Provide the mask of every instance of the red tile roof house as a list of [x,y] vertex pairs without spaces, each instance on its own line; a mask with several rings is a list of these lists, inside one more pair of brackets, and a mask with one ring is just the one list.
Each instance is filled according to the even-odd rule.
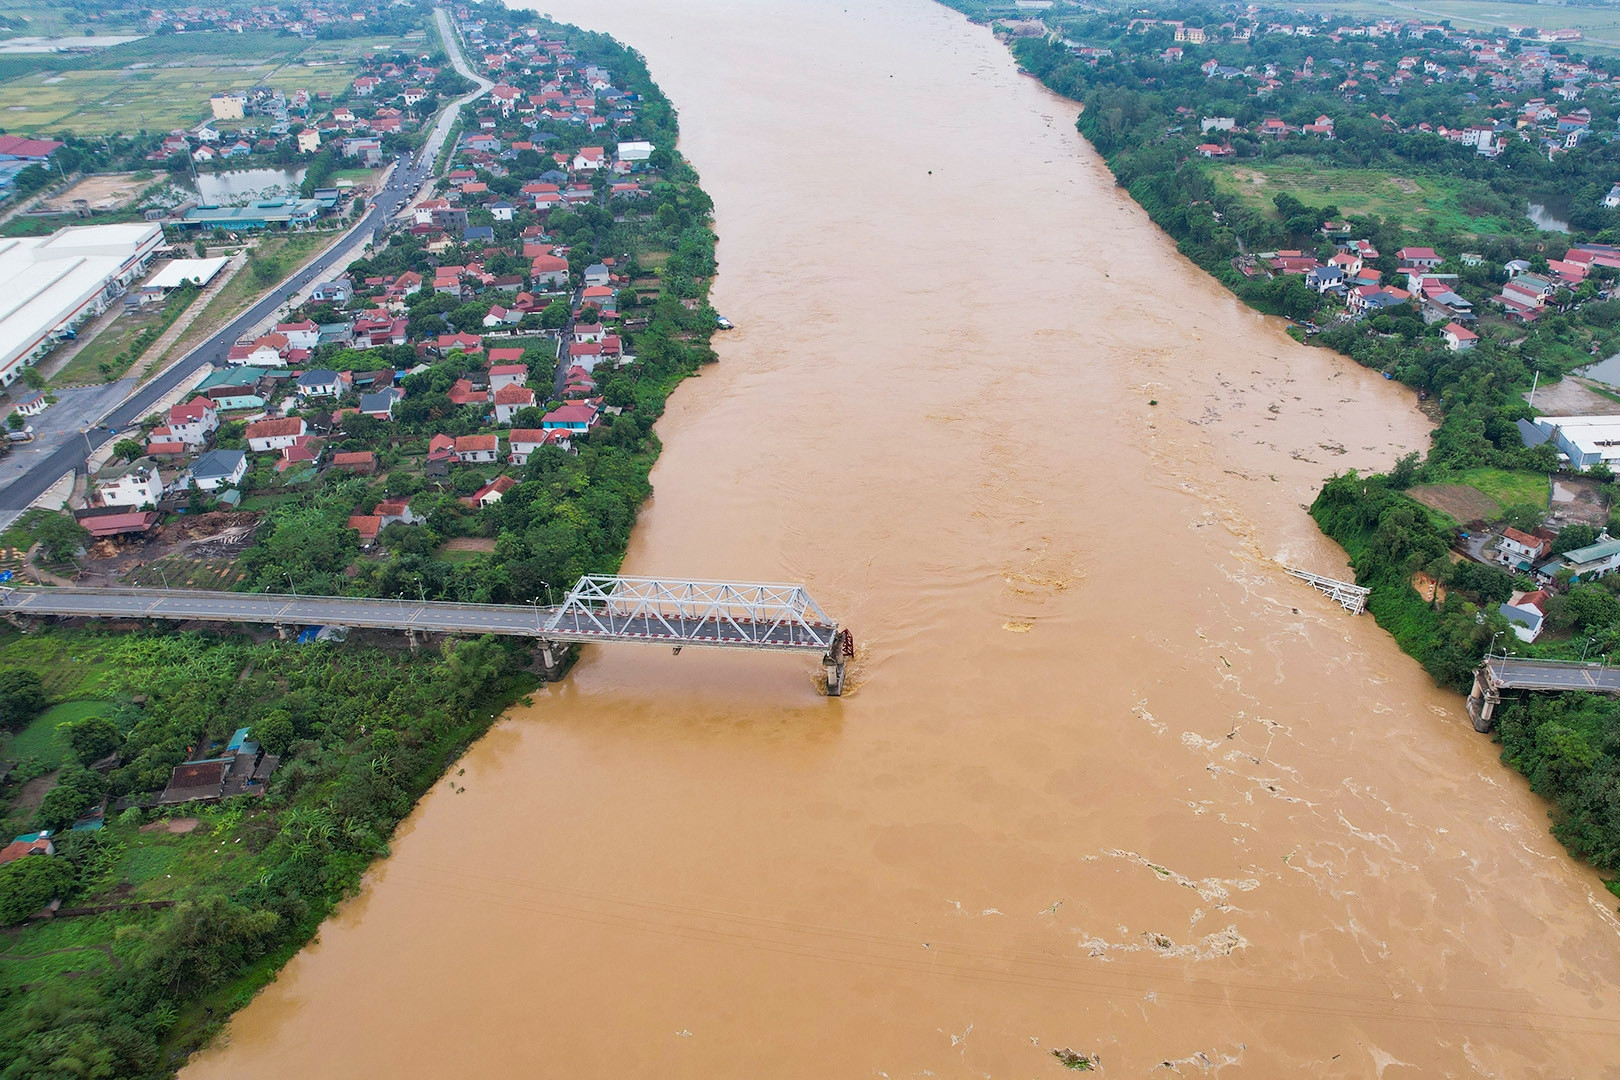
[[547,431],[559,430],[574,434],[585,434],[599,421],[596,407],[588,402],[582,402],[563,405],[545,415],[542,420],[542,428]]
[[9,844],[0,849],[0,866],[28,856],[49,856],[54,854],[55,850],[54,844],[50,838],[52,834],[50,830],[19,835]]
[[470,497],[463,497],[460,501],[465,505],[483,508],[499,501],[504,493],[510,490],[518,484],[517,480],[504,474],[482,487]]
[[282,458],[276,464],[276,472],[285,472],[299,465],[318,463],[322,450],[322,441],[312,435],[301,435],[294,440],[293,444],[282,449]]
[[[526,385],[528,370],[525,364],[519,363],[494,363],[489,370],[489,385],[492,390],[498,392],[505,387]],[[517,353],[520,358],[523,350],[509,349],[491,350],[490,357],[492,361],[497,360],[497,354]]]
[[494,399],[496,419],[498,423],[510,423],[516,412],[536,406],[536,396],[533,390],[525,386],[507,385],[494,393]]
[[498,439],[497,435],[476,435],[458,437],[453,442],[455,458],[462,463],[470,463],[493,462],[497,459]]
[[362,547],[369,547],[374,544],[382,526],[381,517],[374,515],[351,515],[348,521],[348,528],[356,530],[359,534]]
[[526,465],[530,456],[541,446],[549,444],[568,449],[569,443],[566,435],[562,430],[523,429],[513,428],[508,433],[509,452],[508,462],[517,465]]
[[1399,249],[1396,253],[1402,267],[1416,267],[1426,269],[1431,269],[1440,265],[1445,260],[1431,248],[1423,247],[1410,247]]
[[441,355],[447,355],[451,352],[458,351],[468,354],[475,354],[483,352],[483,341],[481,336],[464,333],[450,335],[439,335],[436,344]]
[[1472,331],[1456,323],[1452,322],[1447,324],[1442,331],[1442,335],[1450,351],[1463,351],[1473,348],[1478,340],[1478,335]]
[[331,462],[333,468],[359,474],[370,474],[375,472],[376,466],[376,459],[374,453],[370,451],[342,452],[333,455]]
[[272,450],[280,450],[293,446],[297,439],[306,435],[306,426],[303,418],[290,418],[262,420],[247,426],[245,433],[250,449],[256,452],[264,452]]
[[205,397],[198,397],[187,403],[174,405],[169,409],[167,427],[172,439],[194,446],[201,446],[206,442],[209,434],[219,427],[218,411],[212,399]]
[[446,395],[452,403],[458,405],[475,404],[487,404],[489,400],[489,392],[485,390],[475,390],[470,379],[463,378],[456,381]]

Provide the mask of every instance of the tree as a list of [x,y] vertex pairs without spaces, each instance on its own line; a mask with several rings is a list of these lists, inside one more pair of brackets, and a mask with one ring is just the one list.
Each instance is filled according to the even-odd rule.
[[541,312],[541,322],[544,329],[559,329],[565,325],[570,313],[569,305],[561,300],[554,300]]
[[32,389],[43,389],[45,385],[45,378],[34,366],[29,366],[23,369],[22,379],[26,386]]
[[1529,504],[1514,504],[1503,509],[1502,518],[1504,524],[1528,533],[1540,527],[1545,517],[1545,512],[1536,506]]
[[33,524],[31,531],[32,539],[40,544],[42,552],[48,561],[60,563],[68,561],[81,552],[92,536],[87,529],[65,515],[51,513],[44,515]]
[[1598,530],[1592,526],[1581,524],[1573,524],[1562,528],[1552,545],[1551,554],[1560,554],[1592,544],[1597,538]]
[[126,461],[133,461],[144,453],[144,447],[137,439],[118,439],[113,448],[115,456]]
[[81,763],[89,765],[105,757],[119,748],[124,741],[121,733],[111,722],[100,716],[91,716],[75,722],[69,722],[57,725],[57,730]]
[[100,801],[105,792],[105,783],[101,776],[74,759],[64,766],[58,775],[58,782],[43,798],[36,813],[36,819],[40,827],[60,831],[68,829],[78,817]]
[[26,420],[20,413],[13,411],[7,415],[6,420],[8,428],[12,431],[19,431],[26,426]]
[[0,867],[0,925],[17,925],[55,899],[68,894],[74,879],[73,866],[64,858],[49,856],[27,856]]
[[254,732],[260,745],[268,752],[276,754],[283,753],[296,735],[296,730],[290,714],[285,710],[279,709],[272,712],[254,726]]
[[0,728],[12,731],[19,731],[35,718],[47,705],[48,699],[39,676],[31,671],[15,669],[0,671]]

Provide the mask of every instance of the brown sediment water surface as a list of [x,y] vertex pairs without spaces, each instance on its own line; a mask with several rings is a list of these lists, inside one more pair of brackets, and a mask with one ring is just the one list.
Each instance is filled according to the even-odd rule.
[[186,1077],[1028,1077],[1061,1074],[1054,1047],[1098,1056],[1104,1073],[1340,1076],[1600,1076],[1620,1046],[1620,943],[1612,898],[1547,835],[1546,807],[1497,761],[1497,750],[1366,615],[1355,619],[1280,570],[1281,562],[1341,574],[1345,560],[1303,512],[1324,477],[1346,467],[1381,468],[1428,437],[1409,393],[1326,351],[1303,349],[1176,254],[1072,127],[1077,108],[1022,76],[990,33],[927,1],[547,0],[546,10],[638,47],[682,115],[684,147],[716,202],[721,266],[714,303],[741,328],[717,341],[721,362],[678,390],[660,427],[666,446],[626,566],[631,573],[802,582],[861,642],[848,696],[822,698],[806,659],[620,647],[587,650],[570,677],[501,721],[402,826],[392,855]]

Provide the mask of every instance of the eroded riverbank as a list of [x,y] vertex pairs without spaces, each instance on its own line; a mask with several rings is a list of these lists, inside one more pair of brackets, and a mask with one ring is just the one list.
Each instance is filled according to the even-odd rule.
[[1179,257],[1073,130],[1074,107],[1021,77],[988,32],[921,0],[848,10],[838,4],[555,0],[547,10],[635,45],[682,113],[685,148],[717,204],[721,270],[714,303],[743,327],[719,342],[723,362],[677,392],[659,429],[666,445],[627,566],[630,571],[803,581],[863,642],[850,697],[818,698],[807,664],[749,656],[602,650],[492,732],[402,830],[391,859],[188,1076],[424,1076],[454,1073],[579,1076],[1057,1075],[1053,1046],[1099,1054],[1106,1072],[1138,1076],[1163,1061],[1322,1075],[1579,1073],[1615,1043],[1620,950],[1608,895],[1546,835],[1544,809],[1371,619],[1354,620],[1278,571],[1277,558],[1332,572],[1344,562],[1301,509],[1333,470],[1386,466],[1428,432],[1405,392],[1329,353],[1302,349]]

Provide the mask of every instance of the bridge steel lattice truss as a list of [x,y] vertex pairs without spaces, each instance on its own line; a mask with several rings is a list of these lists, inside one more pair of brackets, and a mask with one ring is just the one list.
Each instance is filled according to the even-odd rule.
[[854,655],[853,636],[828,617],[800,585],[724,582],[596,575],[583,576],[557,606],[467,604],[435,601],[161,589],[23,588],[0,590],[0,610],[10,617],[33,615],[257,622],[279,627],[322,624],[400,629],[415,637],[417,631],[521,636],[536,639],[542,668],[552,678],[563,670],[562,645],[581,643],[628,643],[719,648],[821,653],[830,697],[842,694],[847,661]]

